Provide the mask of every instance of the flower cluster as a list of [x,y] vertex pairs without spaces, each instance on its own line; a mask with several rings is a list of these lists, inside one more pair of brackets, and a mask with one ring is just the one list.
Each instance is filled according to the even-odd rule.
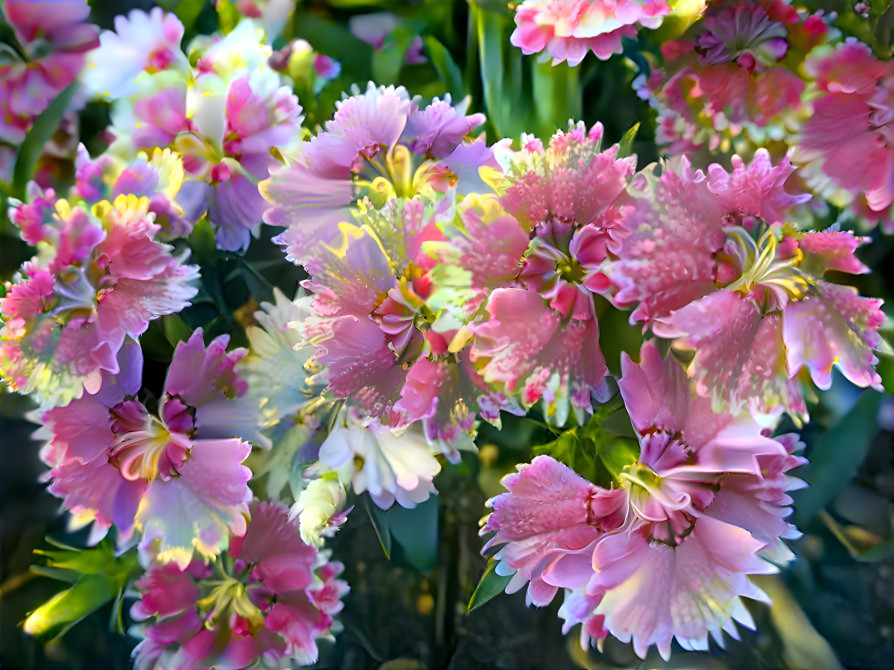
[[648,99],[658,112],[656,140],[673,154],[691,153],[700,149],[749,152],[756,146],[763,146],[786,139],[808,110],[803,93],[806,85],[799,71],[807,55],[816,47],[829,41],[833,33],[820,14],[806,14],[780,0],[751,0],[744,3],[722,2],[711,4],[704,16],[682,38],[664,43],[660,48],[667,64],[638,79],[639,95]]
[[866,45],[852,41],[813,52],[805,67],[814,81],[817,96],[812,101],[812,113],[801,130],[794,159],[825,178],[819,190],[831,200],[853,205],[859,213],[871,220],[882,222],[887,232],[894,230],[894,217],[890,211],[894,199],[894,140],[888,127],[894,103],[894,70],[891,63],[877,60]]
[[52,190],[45,192],[32,191],[32,202],[16,207],[11,215],[24,240],[37,248],[37,255],[22,268],[21,276],[7,288],[7,294],[0,302],[3,324],[0,334],[0,372],[12,389],[33,394],[44,405],[62,404],[80,396],[84,389],[94,394],[100,389],[102,373],[119,373],[117,356],[127,338],[136,338],[145,331],[151,319],[182,310],[196,293],[197,269],[172,254],[172,248],[154,239],[159,227],[150,211],[150,199],[129,193],[92,205],[58,199]]
[[[653,645],[667,659],[673,643],[700,651],[754,624],[742,599],[770,602],[750,576],[775,573],[792,558],[791,491],[804,484],[789,473],[804,463],[799,436],[778,430],[783,418],[802,426],[815,390],[830,389],[834,370],[856,387],[881,388],[882,302],[845,283],[870,270],[856,255],[871,239],[809,219],[822,198],[889,226],[894,206],[894,138],[890,135],[893,71],[864,44],[841,40],[829,17],[796,9],[781,0],[713,3],[654,58],[634,86],[657,112],[657,144],[672,154],[658,165],[638,166],[632,140],[609,146],[604,126],[572,122],[546,140],[530,135],[489,142],[470,99],[414,97],[402,84],[359,86],[295,29],[304,10],[280,0],[218,2],[220,32],[180,43],[198,28],[159,8],[131,11],[98,35],[81,0],[50,3],[10,0],[3,7],[23,61],[0,66],[0,179],[8,180],[5,158],[55,96],[73,84],[109,109],[109,129],[79,145],[74,128],[69,178],[9,185],[12,228],[33,251],[0,293],[0,378],[6,388],[34,397],[49,493],[61,498],[74,527],[91,525],[88,541],[128,555],[145,569],[120,578],[141,596],[130,613],[144,639],[135,652],[136,668],[277,667],[314,663],[348,589],[326,546],[364,500],[384,547],[442,486],[442,467],[466,472],[481,429],[498,430],[511,414],[558,438],[533,450],[537,457],[507,476],[483,523],[484,549],[512,592],[527,586],[528,604],[547,605],[562,591],[565,632],[578,624],[584,646],[617,636],[643,657]],[[513,46],[574,67],[592,50],[600,60],[637,47],[680,3],[655,1],[529,0],[515,4]],[[438,38],[420,37],[408,13],[356,15],[348,24],[379,70],[435,71],[446,80],[463,76]],[[536,63],[535,92],[560,82],[555,72]],[[351,89],[337,103],[323,88],[336,76]],[[311,25],[330,25],[310,10]]]
[[219,248],[240,251],[248,246],[251,232],[257,230],[265,204],[256,186],[277,162],[270,149],[285,152],[300,136],[301,107],[287,82],[287,76],[269,65],[274,51],[263,43],[264,31],[250,20],[243,20],[225,37],[210,38],[198,37],[189,47],[190,60],[179,50],[184,28],[177,18],[156,8],[149,15],[134,9],[127,17],[118,17],[115,31],[100,34],[100,47],[93,52],[84,79],[88,89],[114,101],[112,134],[116,137],[108,153],[130,162],[138,150],[170,149],[181,155],[185,174],[184,195],[194,220],[206,212],[215,230]]
[[230,540],[226,555],[210,566],[196,560],[182,566],[172,563],[153,566],[136,584],[142,598],[133,607],[132,614],[141,624],[146,638],[135,651],[135,668],[198,670],[209,667],[235,669],[252,667],[258,662],[264,667],[279,667],[281,659],[291,659],[303,665],[315,663],[318,656],[316,640],[327,636],[333,627],[333,616],[342,609],[341,597],[348,591],[347,583],[337,578],[344,568],[341,563],[329,561],[326,555],[303,543],[296,524],[288,519],[288,509],[281,503],[254,501],[251,506],[251,520],[243,534]]
[[808,194],[792,195],[784,190],[784,183],[794,169],[786,160],[774,167],[763,149],[748,166],[734,156],[732,173],[713,163],[706,174],[693,169],[685,158],[670,162],[658,181],[653,179],[622,224],[626,235],[608,273],[615,291],[611,299],[620,307],[636,306],[630,318],[694,354],[688,369],[701,394],[712,398],[716,406],[761,413],[788,412],[795,416],[806,414],[799,374],[805,366],[819,388],[830,388],[832,366],[837,366],[850,381],[862,387],[881,384],[873,351],[881,342],[878,331],[884,321],[880,300],[859,297],[855,288],[830,283],[822,278],[826,272],[862,273],[868,270],[853,254],[862,240],[848,232],[832,230],[802,233],[786,222],[786,211],[809,198]]

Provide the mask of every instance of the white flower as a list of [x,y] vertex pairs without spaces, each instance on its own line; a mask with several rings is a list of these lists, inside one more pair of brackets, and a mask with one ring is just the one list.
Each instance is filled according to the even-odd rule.
[[412,428],[398,434],[375,420],[360,420],[346,412],[320,447],[319,458],[321,464],[337,472],[341,482],[350,482],[357,493],[368,491],[374,503],[382,509],[388,509],[395,501],[404,508],[411,508],[427,499],[436,490],[431,480],[440,470],[440,465],[421,432]]
[[248,326],[247,331],[251,351],[238,365],[239,372],[249,384],[247,396],[255,400],[261,409],[263,426],[268,427],[274,425],[284,417],[293,414],[317,393],[306,382],[309,373],[308,360],[314,352],[314,347],[306,342],[300,335],[294,324],[304,320],[311,314],[310,297],[296,296],[295,301],[291,301],[276,287],[274,293],[275,304],[261,303],[262,310],[256,312],[255,317],[262,327]]

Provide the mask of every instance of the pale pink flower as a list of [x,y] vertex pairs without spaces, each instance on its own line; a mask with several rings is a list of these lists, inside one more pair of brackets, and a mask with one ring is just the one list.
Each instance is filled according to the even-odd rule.
[[394,431],[376,420],[363,419],[355,412],[347,411],[339,419],[337,424],[320,447],[319,464],[328,470],[337,472],[340,480],[359,494],[368,491],[373,502],[382,509],[388,509],[396,502],[402,507],[411,508],[424,501],[436,492],[432,479],[441,469],[427,441],[419,430]]
[[93,93],[107,96],[113,99],[132,95],[140,89],[136,78],[143,72],[152,74],[170,69],[188,71],[188,61],[179,46],[185,29],[175,14],[166,14],[160,7],[154,7],[149,13],[134,8],[126,15],[115,16],[114,31],[103,31],[99,36],[100,46],[88,56],[87,66],[82,78],[87,88]]
[[142,358],[138,344],[130,343],[119,354],[119,375],[104,374],[102,390],[43,413],[41,418],[52,438],[40,455],[52,467],[50,491],[65,500],[66,507],[81,520],[95,520],[93,538],[98,540],[113,523],[118,529],[121,543],[129,539],[136,528],[142,531],[141,550],[163,561],[174,561],[185,569],[196,550],[206,556],[214,556],[232,533],[243,533],[250,494],[247,484],[252,472],[242,465],[252,446],[232,435],[254,437],[251,418],[243,405],[245,385],[232,370],[245,350],[225,351],[227,338],[222,336],[205,348],[201,330],[176,348],[156,417],[136,398],[141,386]]
[[879,378],[873,369],[883,315],[878,300],[859,297],[854,289],[830,284],[822,279],[827,269],[860,274],[866,268],[852,256],[860,240],[844,232],[800,233],[784,221],[787,209],[805,200],[807,196],[787,194],[783,184],[793,169],[787,161],[772,167],[767,153],[761,150],[748,167],[735,157],[731,174],[718,165],[710,165],[707,176],[690,168],[688,161],[672,162],[623,222],[628,234],[618,252],[618,258],[607,271],[616,290],[613,300],[620,307],[636,305],[630,322],[640,321],[658,336],[675,339],[678,347],[695,350],[689,370],[701,394],[712,397],[717,406],[737,409],[747,404],[753,411],[772,413],[785,410],[797,415],[806,414],[798,372],[806,365],[817,385],[827,389],[834,364],[853,382],[861,386],[878,385]]
[[599,642],[609,634],[631,643],[642,658],[653,643],[666,660],[674,637],[685,649],[707,649],[709,634],[722,644],[722,630],[736,637],[735,622],[754,628],[741,597],[769,601],[749,580],[747,575],[775,573],[778,568],[767,559],[783,562],[792,556],[780,539],[797,537],[797,532],[786,520],[792,499],[786,494],[800,483],[785,473],[805,461],[792,453],[800,446],[795,436],[768,437],[749,414],[714,413],[708,400],[696,395],[684,370],[673,358],[663,359],[652,341],[644,346],[639,366],[624,355],[620,388],[640,445],[639,458],[614,473],[611,490],[595,486],[549,456],[540,456],[503,481],[508,490],[487,503],[494,510],[484,523],[482,534],[494,533],[484,548],[497,547],[497,574],[514,575],[506,590],[512,592],[529,582],[528,603],[547,605],[560,588],[568,589],[560,614],[566,621],[564,631],[581,622],[583,643]]
[[501,288],[492,292],[486,306],[488,319],[472,326],[471,330],[475,336],[471,351],[472,362],[479,361],[481,377],[489,383],[494,384],[508,395],[518,398],[523,406],[529,407],[542,399],[547,415],[558,425],[563,425],[572,409],[579,415],[591,411],[593,400],[603,397],[603,382],[607,369],[599,344],[599,329],[595,319],[567,320],[549,306],[537,292],[516,288]]
[[889,127],[894,114],[894,70],[889,62],[877,61],[867,46],[855,41],[850,41],[832,50],[819,53],[807,62],[808,72],[815,78],[819,96],[812,102],[813,110],[801,132],[796,158],[799,162],[817,162],[835,185],[851,194],[854,199],[863,200],[872,212],[886,212],[894,201],[894,138]]
[[614,531],[621,527],[626,519],[626,493],[621,489],[603,489],[585,480],[568,467],[547,456],[538,456],[530,464],[518,465],[518,472],[505,476],[500,483],[509,491],[493,498],[486,504],[494,510],[487,518],[480,532],[482,536],[493,533],[481,550],[486,553],[491,547],[500,547],[493,555],[498,562],[497,574],[514,576],[506,588],[507,593],[515,592],[528,582],[527,601],[541,607],[548,604],[561,586],[571,588],[584,585],[592,574],[592,545],[607,531]]
[[338,103],[335,115],[325,126],[325,130],[303,144],[294,163],[271,175],[261,186],[262,194],[274,204],[264,215],[264,222],[288,228],[276,239],[286,247],[288,260],[303,264],[310,259],[317,244],[333,242],[339,236],[338,223],[351,220],[351,207],[367,195],[374,207],[381,207],[392,198],[438,197],[454,185],[463,194],[479,187],[478,167],[496,166],[492,152],[483,142],[466,142],[467,133],[484,121],[481,114],[465,115],[466,102],[454,107],[449,100],[436,100],[422,111],[403,87],[376,87],[371,83],[363,94],[356,88],[354,94]]
[[34,394],[46,406],[65,403],[80,396],[84,389],[95,393],[100,385],[102,372],[118,373],[116,355],[127,337],[136,337],[143,333],[152,319],[180,311],[196,293],[197,269],[172,256],[170,247],[152,239],[159,229],[148,212],[149,200],[128,195],[98,204],[90,213],[80,207],[72,208],[67,201],[57,201],[51,218],[46,217],[50,210],[42,206],[41,223],[35,223],[31,214],[12,217],[26,225],[25,236],[44,247],[45,252],[23,267],[24,278],[9,287],[7,298],[0,299],[5,324],[0,334],[0,372],[12,389]]
[[[16,38],[24,51],[27,61],[5,58],[0,67],[0,140],[18,146],[24,139],[35,118],[65,89],[74,82],[85,63],[85,53],[98,45],[96,27],[84,22],[89,14],[89,7],[84,0],[37,1],[31,0],[7,0],[0,9],[6,22],[13,28]],[[6,166],[0,163],[0,172]],[[8,50],[6,56],[15,52]]]
[[140,668],[173,668],[193,670],[210,667],[235,669],[249,667],[258,662],[268,665],[290,659],[303,665],[315,663],[318,656],[317,639],[328,635],[333,626],[333,617],[342,607],[341,599],[348,591],[348,585],[337,577],[343,570],[342,564],[328,561],[327,556],[302,542],[296,522],[289,520],[287,508],[282,503],[255,501],[250,508],[251,518],[243,534],[230,540],[228,554],[230,560],[219,566],[225,579],[214,579],[211,568],[196,560],[187,566],[155,565],[136,583],[142,597],[130,610],[146,638],[135,650],[135,667]]
[[664,0],[523,0],[516,8],[515,22],[517,26],[510,39],[512,44],[522,49],[523,53],[530,54],[548,51],[554,64],[566,61],[572,66],[578,65],[590,50],[602,60],[622,51],[622,37],[635,37],[638,25],[655,29],[672,9]]

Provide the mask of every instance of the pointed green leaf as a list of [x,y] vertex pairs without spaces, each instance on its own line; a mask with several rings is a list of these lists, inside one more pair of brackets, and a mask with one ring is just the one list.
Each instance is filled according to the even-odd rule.
[[35,636],[59,633],[75,624],[94,611],[108,602],[116,595],[108,578],[103,575],[86,574],[81,576],[73,586],[58,593],[28,615],[23,624],[24,631]]
[[44,146],[58,128],[63,114],[67,109],[78,86],[74,83],[59,93],[48,106],[35,120],[17,153],[12,182],[12,196],[20,198],[24,197],[26,184],[33,176],[36,164],[43,151]]
[[487,567],[480,581],[472,595],[469,601],[467,611],[470,612],[480,607],[493,598],[504,591],[512,577],[498,575],[495,570],[497,565],[497,561],[489,557]]
[[426,36],[423,40],[426,52],[431,62],[455,103],[463,98],[465,89],[463,83],[461,71],[444,45],[433,36]]
[[619,148],[617,156],[619,158],[627,157],[633,154],[633,150],[632,149],[635,138],[640,126],[640,122],[638,122],[630,127],[621,139],[619,143]]

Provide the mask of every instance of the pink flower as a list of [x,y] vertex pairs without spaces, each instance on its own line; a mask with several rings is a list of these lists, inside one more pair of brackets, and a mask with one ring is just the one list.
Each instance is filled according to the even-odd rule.
[[821,279],[826,271],[863,272],[866,268],[852,256],[860,240],[845,232],[801,233],[783,223],[787,209],[807,198],[786,193],[783,182],[793,170],[787,161],[773,168],[766,153],[761,150],[748,167],[735,157],[732,174],[717,165],[710,166],[707,177],[690,169],[688,162],[672,163],[623,222],[628,233],[607,273],[616,291],[612,301],[621,308],[637,304],[630,321],[641,321],[658,336],[675,339],[678,347],[695,351],[689,370],[700,394],[712,397],[719,407],[748,407],[758,412],[788,411],[798,416],[806,413],[798,373],[805,364],[818,386],[828,387],[832,365],[837,365],[851,381],[862,386],[879,384],[873,351],[880,343],[877,332],[883,320],[879,301],[858,297],[853,289],[831,285]]
[[866,45],[852,41],[820,54],[808,61],[808,70],[816,79],[819,96],[813,103],[813,112],[802,130],[796,158],[799,162],[819,162],[823,173],[832,179],[834,184],[848,192],[856,199],[864,199],[870,210],[884,213],[894,201],[894,137],[889,129],[894,101],[894,71],[889,63],[876,60]]
[[769,438],[751,416],[713,412],[709,401],[695,394],[683,368],[671,358],[664,360],[652,341],[644,345],[639,366],[624,355],[620,388],[639,442],[639,458],[614,473],[611,490],[595,486],[549,456],[540,456],[503,481],[508,490],[487,503],[494,510],[484,523],[482,534],[494,533],[484,548],[497,547],[497,574],[514,575],[506,590],[512,593],[529,581],[528,602],[545,606],[561,588],[567,589],[560,615],[566,620],[565,629],[582,622],[582,642],[599,642],[610,634],[632,644],[642,658],[653,643],[666,660],[674,637],[685,649],[707,649],[709,634],[722,644],[722,630],[736,636],[735,621],[754,627],[741,597],[768,601],[766,595],[751,584],[747,575],[776,573],[777,567],[766,559],[782,562],[792,557],[780,539],[797,537],[797,531],[784,520],[791,513],[788,492],[800,484],[785,473],[805,461],[792,453],[800,446],[793,435]]
[[136,528],[143,532],[140,548],[163,561],[175,561],[185,569],[196,550],[207,556],[214,556],[232,533],[243,533],[250,494],[247,484],[252,472],[242,465],[252,446],[232,435],[253,437],[254,423],[244,405],[245,386],[232,369],[245,350],[225,351],[227,340],[223,335],[205,348],[200,330],[175,349],[157,416],[150,413],[138,398],[143,360],[137,343],[130,343],[120,352],[118,376],[105,373],[101,390],[45,412],[41,417],[52,437],[41,456],[52,467],[50,491],[65,499],[65,506],[81,518],[95,519],[94,536],[101,536],[113,524],[118,527],[120,540],[127,540]]
[[536,292],[515,288],[501,288],[492,292],[486,306],[488,319],[472,326],[471,330],[475,336],[471,351],[472,362],[478,361],[482,378],[513,397],[518,397],[523,406],[529,407],[542,399],[547,414],[556,425],[563,425],[572,409],[581,416],[592,409],[593,398],[601,398],[607,368],[599,346],[599,331],[596,319],[568,320],[550,307]]
[[188,67],[186,58],[179,47],[185,30],[179,19],[173,14],[165,14],[160,7],[154,7],[149,13],[133,8],[127,16],[119,15],[114,18],[115,31],[103,31],[100,36],[100,47],[90,54],[84,78],[86,86],[94,93],[111,97],[112,99],[130,96],[140,90],[136,79],[143,71],[150,74],[171,69],[186,71]]
[[[8,0],[1,9],[6,22],[11,25],[27,58],[26,62],[5,58],[0,68],[0,141],[19,146],[34,121],[62,91],[74,82],[85,63],[85,53],[98,44],[96,27],[83,22],[89,15],[89,6],[82,0],[39,1],[27,0]],[[5,153],[4,145],[0,142],[0,152]],[[7,166],[0,163],[0,173]]]
[[276,240],[286,248],[289,259],[302,264],[311,259],[317,243],[331,244],[338,236],[338,223],[351,220],[350,206],[367,196],[374,207],[380,208],[390,199],[423,196],[436,199],[454,185],[463,193],[479,186],[478,168],[487,165],[496,166],[491,150],[481,142],[466,142],[466,135],[484,120],[480,114],[465,116],[465,102],[454,108],[448,100],[436,100],[422,111],[403,87],[375,87],[371,82],[364,94],[356,93],[338,103],[334,118],[326,123],[325,130],[302,145],[298,160],[274,174],[261,187],[261,192],[274,205],[263,214],[265,223],[288,227]]
[[96,27],[85,23],[89,15],[89,7],[86,0],[7,0],[3,8],[3,13],[6,20],[15,30],[16,38],[24,47],[38,47],[42,41],[61,50],[73,52],[84,52],[96,46]]
[[655,29],[671,10],[665,0],[523,0],[516,9],[515,21],[517,26],[510,39],[512,44],[522,49],[524,54],[533,54],[547,50],[555,65],[567,60],[570,66],[578,66],[589,50],[602,60],[622,51],[621,39],[625,36],[633,38],[636,34],[636,24]]
[[493,556],[498,561],[497,574],[514,575],[506,589],[509,594],[516,591],[529,581],[527,603],[543,606],[552,600],[560,586],[571,588],[584,585],[592,573],[592,545],[607,531],[614,531],[623,525],[626,513],[626,497],[622,489],[603,489],[585,480],[568,467],[547,456],[538,456],[530,464],[518,466],[518,472],[505,476],[501,482],[508,492],[494,497],[487,503],[493,510],[482,527],[480,535],[493,534],[483,546],[483,553],[492,547],[500,547]]
[[488,420],[496,420],[500,410],[512,404],[488,385],[470,362],[468,326],[487,293],[515,276],[527,239],[514,218],[507,215],[493,198],[469,197],[456,214],[452,208],[419,200],[389,202],[380,210],[369,210],[362,218],[368,223],[363,229],[343,222],[339,240],[333,244],[320,244],[306,266],[312,277],[304,285],[314,292],[313,315],[300,326],[303,334],[317,349],[316,361],[326,367],[320,374],[336,397],[348,399],[351,405],[393,430],[402,430],[417,420],[423,422],[427,439],[441,447],[450,460],[458,460],[458,445],[468,446],[478,410]]
[[259,661],[270,664],[288,657],[303,665],[315,663],[318,655],[316,639],[328,634],[333,625],[333,617],[342,607],[341,599],[348,591],[347,583],[337,578],[344,568],[340,563],[327,561],[326,556],[301,541],[297,521],[290,521],[284,504],[254,500],[250,507],[251,520],[242,534],[229,540],[229,561],[219,563],[224,579],[214,579],[210,567],[195,561],[187,565],[153,565],[137,585],[142,597],[132,608],[132,616],[139,621],[146,639],[136,648],[136,668],[157,667],[195,669],[211,667],[236,669],[248,667]]
[[[144,332],[152,319],[181,310],[197,292],[191,283],[197,278],[197,269],[172,256],[170,247],[153,240],[159,228],[148,215],[148,199],[130,195],[116,198],[114,204],[102,202],[89,213],[80,207],[72,209],[66,201],[57,201],[52,220],[47,221],[45,208],[41,225],[28,224],[26,236],[45,245],[49,252],[23,267],[25,279],[9,287],[9,297],[0,300],[0,307],[6,322],[0,334],[0,372],[14,390],[34,394],[46,406],[65,403],[80,396],[85,388],[94,394],[100,386],[102,372],[118,373],[116,355],[127,337],[135,338]],[[13,216],[24,223],[30,215]]]
[[661,68],[653,68],[649,77],[640,77],[635,84],[641,97],[648,99],[658,112],[659,126],[656,138],[659,144],[667,146],[672,155],[691,154],[701,149],[728,151],[730,139],[762,147],[771,139],[791,142],[791,129],[798,114],[808,115],[808,106],[802,95],[806,86],[798,69],[813,48],[829,39],[831,32],[820,12],[812,15],[775,0],[752,0],[744,3],[711,3],[703,15],[681,38],[661,45],[666,64]]

